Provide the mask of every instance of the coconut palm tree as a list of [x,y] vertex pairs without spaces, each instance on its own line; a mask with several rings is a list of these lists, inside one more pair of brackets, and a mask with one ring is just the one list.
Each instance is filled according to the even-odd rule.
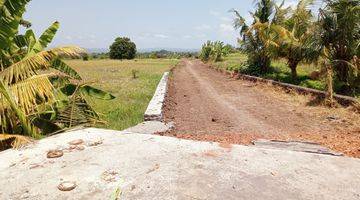
[[323,56],[333,67],[337,81],[339,81],[342,86],[339,92],[348,93],[355,90],[360,90],[360,78],[359,74],[360,68],[356,61],[360,56],[360,0],[323,0],[326,4],[325,9],[320,9],[319,26],[320,26],[319,33],[319,41],[322,48]]
[[275,3],[271,0],[258,0],[256,4],[256,9],[255,13],[250,13],[254,19],[252,26],[247,25],[244,17],[236,10],[231,10],[235,13],[234,28],[240,30],[240,37],[238,40],[240,44],[244,50],[248,55],[248,63],[249,67],[254,68],[254,71],[258,71],[261,73],[266,73],[269,69],[271,63],[270,52],[266,43],[265,44],[257,28],[253,26],[260,23],[265,24],[270,24],[276,18],[271,18],[275,11]]
[[285,19],[283,25],[277,25],[275,31],[280,31],[279,35],[283,35],[277,41],[273,41],[278,45],[277,52],[278,57],[286,58],[288,66],[291,70],[291,74],[293,79],[297,79],[297,67],[299,63],[304,61],[311,62],[315,61],[319,55],[318,50],[309,44],[314,34],[315,24],[313,18],[312,12],[308,8],[313,2],[313,0],[300,0],[298,4],[294,10],[289,18]]

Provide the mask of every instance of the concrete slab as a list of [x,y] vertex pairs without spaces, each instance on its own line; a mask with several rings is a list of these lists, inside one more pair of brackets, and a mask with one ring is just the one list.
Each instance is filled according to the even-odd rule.
[[[360,199],[360,160],[344,157],[338,157],[297,152],[241,146],[220,145],[216,143],[190,141],[153,135],[137,134],[98,129],[87,129],[54,136],[40,141],[24,150],[8,150],[0,153],[0,199],[108,199],[117,192],[119,199],[328,199]],[[48,159],[45,154],[52,149],[64,149],[64,155],[56,159]],[[65,181],[77,183],[75,189],[67,192],[60,191],[57,187]],[[71,149],[68,142],[81,138],[84,142],[83,148]]]
[[337,156],[343,156],[343,154],[338,152],[333,151],[316,143],[309,142],[289,141],[282,141],[272,140],[260,139],[253,142],[253,144],[257,147],[266,148],[277,149],[281,149],[286,150],[303,152],[319,154],[323,154]]
[[154,134],[160,132],[165,132],[173,128],[174,127],[173,123],[171,123],[167,124],[159,121],[148,121],[141,123],[136,126],[125,130],[127,132],[137,133],[146,134]]

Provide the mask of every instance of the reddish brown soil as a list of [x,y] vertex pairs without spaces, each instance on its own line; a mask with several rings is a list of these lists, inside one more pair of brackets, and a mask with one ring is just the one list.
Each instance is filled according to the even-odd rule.
[[339,108],[329,109],[321,105],[312,105],[313,97],[300,95],[271,86],[240,80],[235,80],[197,61],[184,60],[179,66],[174,69],[170,78],[169,91],[164,110],[165,122],[175,122],[175,130],[160,134],[181,138],[195,140],[220,142],[223,146],[227,144],[250,144],[253,140],[261,138],[269,139],[308,141],[316,142],[337,151],[342,152],[349,156],[360,158],[360,115],[348,108]]

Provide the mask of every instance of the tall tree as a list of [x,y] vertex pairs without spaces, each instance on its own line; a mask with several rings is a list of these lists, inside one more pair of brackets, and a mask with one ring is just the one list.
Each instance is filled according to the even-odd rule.
[[330,62],[333,67],[337,81],[339,81],[342,87],[340,92],[349,93],[355,89],[360,90],[360,77],[359,75],[360,67],[355,60],[360,57],[360,0],[324,0],[326,4],[325,9],[320,9],[320,18],[319,22],[320,30],[320,36],[319,41],[323,48],[323,56]]
[[284,19],[283,25],[276,25],[278,26],[274,31],[281,31],[277,34],[282,35],[278,41],[274,41],[277,45],[277,56],[282,57],[287,59],[287,64],[291,71],[292,78],[295,79],[297,78],[297,67],[299,63],[304,61],[311,62],[315,61],[318,57],[319,53],[316,48],[310,45],[311,38],[314,37],[315,25],[312,13],[308,8],[313,2],[313,0],[300,0],[298,4],[295,9],[291,11],[291,17]]
[[134,59],[136,55],[136,47],[135,43],[130,40],[130,38],[122,37],[117,37],[114,42],[110,47],[110,58],[113,59]]
[[236,17],[234,21],[234,27],[240,30],[240,37],[239,42],[248,55],[248,63],[249,67],[254,68],[255,71],[259,70],[260,73],[266,73],[269,69],[271,63],[270,52],[267,48],[268,47],[261,38],[261,36],[258,30],[254,28],[254,25],[258,23],[271,23],[272,19],[271,18],[275,11],[274,2],[271,0],[258,0],[256,4],[256,9],[255,13],[251,13],[254,20],[251,26],[247,25],[244,17],[242,17],[238,11],[234,10],[233,11]]

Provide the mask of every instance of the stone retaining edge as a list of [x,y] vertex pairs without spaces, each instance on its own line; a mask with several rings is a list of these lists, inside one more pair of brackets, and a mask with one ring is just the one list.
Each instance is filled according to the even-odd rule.
[[147,121],[162,121],[163,119],[163,108],[167,91],[167,86],[168,82],[169,72],[165,72],[163,76],[158,85],[154,95],[148,106],[146,111],[144,115],[144,120]]

